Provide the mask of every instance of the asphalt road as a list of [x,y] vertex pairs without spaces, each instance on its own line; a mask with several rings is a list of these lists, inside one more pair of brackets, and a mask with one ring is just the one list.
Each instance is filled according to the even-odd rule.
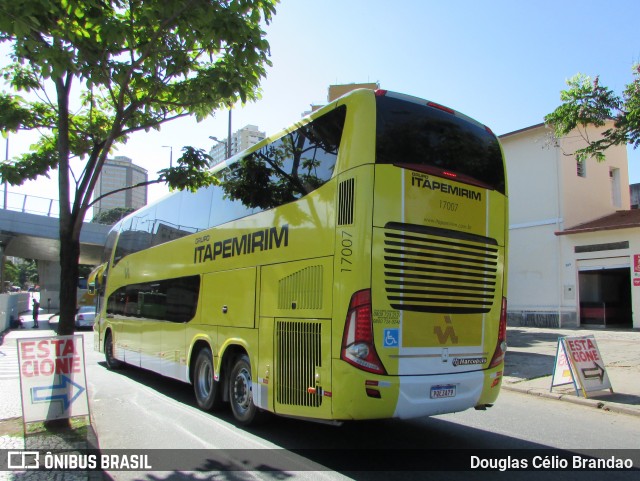
[[[119,371],[108,371],[100,354],[92,351],[91,333],[86,333],[86,358],[91,410],[102,449],[166,449],[166,457],[176,456],[177,469],[171,472],[110,472],[109,476],[116,480],[231,479],[488,479],[540,479],[542,472],[533,470],[498,472],[427,472],[419,470],[422,464],[447,466],[447,455],[455,453],[453,464],[476,453],[479,458],[512,456],[516,458],[529,450],[557,450],[543,453],[553,463],[555,454],[609,455],[610,451],[588,451],[593,450],[626,450],[614,454],[633,457],[636,467],[640,467],[640,418],[503,390],[497,404],[487,411],[473,411],[418,419],[347,423],[339,427],[284,418],[272,417],[259,427],[248,429],[236,427],[229,412],[211,414],[197,410],[190,386],[164,378],[140,369],[129,368]],[[544,478],[563,479],[602,479],[602,472],[568,470],[544,472]],[[616,471],[607,473],[607,479],[637,479],[638,472]],[[266,465],[275,467],[270,471],[260,470]],[[210,475],[221,468],[224,472]]]

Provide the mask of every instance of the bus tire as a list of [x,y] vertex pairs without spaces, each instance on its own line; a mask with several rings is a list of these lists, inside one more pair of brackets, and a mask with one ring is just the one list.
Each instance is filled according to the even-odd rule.
[[122,363],[114,357],[113,352],[113,340],[111,331],[108,331],[105,338],[104,345],[105,359],[107,367],[110,370],[120,369],[122,367]]
[[207,411],[214,410],[220,408],[222,403],[221,398],[219,384],[214,378],[214,371],[212,353],[209,347],[205,347],[199,351],[195,362],[193,376],[193,383],[195,398],[200,409]]
[[256,421],[260,413],[253,401],[251,369],[249,357],[244,353],[236,358],[229,376],[229,393],[230,403],[233,415],[240,425],[247,426]]

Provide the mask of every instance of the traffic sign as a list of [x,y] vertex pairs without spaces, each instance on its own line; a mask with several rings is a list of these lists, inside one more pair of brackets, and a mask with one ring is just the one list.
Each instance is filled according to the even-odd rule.
[[606,369],[604,361],[599,351],[595,337],[591,335],[589,336],[559,338],[551,388],[573,382],[577,392],[578,386],[586,398],[588,392],[606,390],[613,391]]
[[89,415],[85,370],[83,336],[56,336],[51,337],[18,339],[18,354],[23,412],[24,423]]

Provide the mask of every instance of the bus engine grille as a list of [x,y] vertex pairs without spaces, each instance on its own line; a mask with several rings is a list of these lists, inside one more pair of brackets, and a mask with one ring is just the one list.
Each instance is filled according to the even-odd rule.
[[322,393],[309,393],[309,387],[315,387],[316,381],[316,367],[321,367],[321,326],[320,322],[294,321],[277,321],[276,328],[277,358],[277,396],[276,400],[279,404],[312,407],[319,407],[322,403]]
[[386,225],[384,243],[385,289],[389,303],[394,309],[410,311],[438,313],[486,313],[491,310],[498,278],[498,265],[499,253],[497,243],[494,239],[450,230],[394,223]]

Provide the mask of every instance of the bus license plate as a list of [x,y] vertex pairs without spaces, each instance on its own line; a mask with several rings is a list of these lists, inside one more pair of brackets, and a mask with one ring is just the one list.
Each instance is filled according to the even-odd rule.
[[456,396],[456,385],[439,385],[437,386],[432,386],[430,392],[430,398],[432,399],[447,398]]

